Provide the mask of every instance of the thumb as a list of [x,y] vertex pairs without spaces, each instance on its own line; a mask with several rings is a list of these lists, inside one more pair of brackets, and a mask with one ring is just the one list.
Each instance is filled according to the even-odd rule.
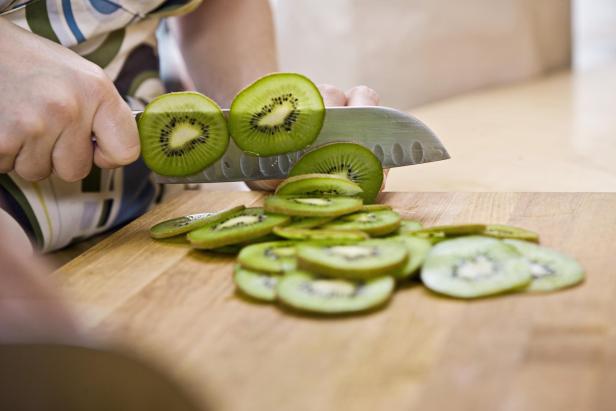
[[137,127],[136,122],[129,107],[121,98],[115,89],[108,92],[94,114],[92,130],[96,138],[96,146],[94,156],[94,161],[99,167],[106,168],[113,168],[132,163],[139,157],[140,147]]

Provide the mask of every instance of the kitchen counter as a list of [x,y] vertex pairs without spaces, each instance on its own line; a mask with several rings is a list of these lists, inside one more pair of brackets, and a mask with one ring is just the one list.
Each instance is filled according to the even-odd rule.
[[365,315],[339,318],[314,318],[285,312],[272,305],[252,303],[237,295],[232,280],[233,257],[194,251],[184,244],[150,240],[147,229],[154,223],[170,217],[207,210],[214,211],[240,204],[262,205],[263,194],[254,192],[230,193],[187,192],[129,224],[56,271],[53,275],[86,329],[129,346],[157,361],[216,410],[507,410],[568,410],[613,409],[616,405],[612,391],[616,380],[616,297],[615,257],[613,241],[616,237],[616,193],[385,193],[381,200],[427,225],[473,222],[509,223],[541,232],[542,243],[576,257],[587,270],[587,281],[578,287],[550,294],[518,294],[467,302],[435,296],[417,283],[403,286],[384,309]]
[[564,72],[530,81],[476,92],[415,109],[410,111],[432,128],[447,147],[452,159],[418,166],[392,169],[385,189],[394,191],[616,191],[616,66],[615,62],[610,65],[578,72]]

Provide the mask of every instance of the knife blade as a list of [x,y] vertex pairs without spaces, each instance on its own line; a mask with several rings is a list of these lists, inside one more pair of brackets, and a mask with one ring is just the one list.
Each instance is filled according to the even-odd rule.
[[[299,151],[280,155],[265,157],[258,157],[244,153],[235,144],[232,139],[226,152],[219,160],[201,172],[187,177],[171,177],[155,175],[155,180],[160,183],[182,184],[224,182],[285,178],[293,165],[303,154],[325,144],[335,142],[351,142],[363,145],[372,151],[380,160],[384,169],[425,163],[443,160],[450,158],[449,154],[437,136],[423,123],[412,115],[392,108],[380,106],[333,107],[326,108],[325,120],[320,134],[311,145]],[[135,118],[142,112],[134,111]],[[222,111],[228,116],[228,108]]]

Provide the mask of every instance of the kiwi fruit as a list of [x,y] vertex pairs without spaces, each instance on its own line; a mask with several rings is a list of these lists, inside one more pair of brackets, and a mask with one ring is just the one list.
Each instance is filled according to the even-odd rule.
[[165,176],[187,176],[201,171],[219,159],[226,151],[229,141],[227,123],[219,106],[213,101],[200,93],[192,92],[176,92],[162,95],[152,100],[145,108],[142,114],[138,119],[138,125],[141,147],[141,152],[145,163],[152,171]]
[[433,247],[426,258],[421,271],[421,278],[425,286],[435,292],[453,297],[469,299],[503,293],[526,286],[532,279],[530,267],[513,247],[493,238],[478,236],[467,236],[443,241]]
[[324,121],[325,111],[323,99],[317,87],[305,76],[294,73],[274,73],[261,78],[239,92],[231,104],[228,121],[229,131],[237,146],[247,153],[258,156],[271,156],[300,150],[311,144],[319,134]]
[[296,256],[295,244],[290,241],[275,241],[255,244],[244,247],[240,252],[238,256],[238,262],[245,268],[256,271],[272,273],[280,273],[291,270],[296,268]]
[[186,233],[213,221],[217,221],[244,209],[245,209],[245,206],[241,205],[216,213],[199,213],[175,218],[161,222],[151,227],[149,231],[152,238],[159,239],[167,238]]
[[278,299],[285,305],[297,310],[325,314],[341,314],[365,311],[379,306],[385,303],[392,295],[395,283],[392,277],[383,276],[363,281],[356,281],[339,279],[321,278],[304,271],[293,271],[284,275],[279,281],[276,291]]
[[333,143],[324,145],[303,155],[293,166],[288,175],[292,177],[303,174],[316,173],[332,174],[344,177],[358,184],[363,191],[361,196],[366,204],[373,203],[379,193],[383,180],[383,173],[382,166],[378,158],[367,148],[357,143]]
[[539,242],[539,234],[535,232],[522,228],[512,226],[504,225],[498,225],[493,224],[489,225],[486,225],[486,227],[482,234],[482,235],[496,238],[507,239],[514,239],[527,241],[531,241],[537,243]]
[[264,273],[247,269],[239,265],[237,265],[234,270],[234,275],[233,279],[235,284],[242,293],[252,298],[263,301],[271,302],[276,299],[276,290],[280,277],[281,276],[269,273]]
[[298,240],[305,241],[309,240],[316,241],[328,241],[332,240],[347,241],[360,241],[370,238],[364,231],[340,231],[320,229],[305,229],[289,227],[275,227],[273,233],[284,238],[292,240]]
[[361,199],[350,197],[297,197],[275,196],[269,196],[265,201],[264,207],[266,211],[274,213],[279,213],[291,216],[312,217],[336,217],[342,215],[351,213],[358,210],[362,207],[362,203]]
[[313,174],[304,174],[288,178],[281,183],[277,188],[275,192],[276,195],[316,197],[327,196],[342,196],[351,197],[360,195],[364,192],[357,184],[342,176],[330,174],[321,174],[315,173]]
[[429,252],[432,247],[432,244],[429,240],[417,237],[402,235],[388,238],[402,242],[407,247],[409,254],[409,258],[405,266],[398,273],[394,274],[397,279],[401,279],[408,278],[416,274],[423,263]]
[[365,204],[360,211],[368,212],[375,211],[392,210],[392,206],[385,204]]
[[292,217],[291,222],[287,227],[292,228],[301,228],[305,229],[318,227],[333,220],[335,217]]
[[187,239],[194,248],[203,249],[211,249],[241,243],[262,237],[272,232],[274,227],[285,224],[289,222],[289,217],[287,216],[265,212],[262,208],[246,208],[246,209],[231,215],[221,220],[209,223],[202,227],[192,231],[187,234]]
[[450,225],[436,226],[425,228],[409,232],[406,234],[428,239],[434,244],[438,243],[449,238],[471,235],[481,235],[485,229],[485,225],[477,224],[464,224],[462,225]]
[[525,291],[540,292],[545,292],[573,286],[583,281],[584,277],[584,271],[580,264],[574,259],[568,256],[549,248],[525,241],[508,239],[503,241],[507,244],[515,248],[522,256],[530,268],[532,277],[532,281],[525,289]]
[[383,236],[391,233],[397,230],[400,226],[401,219],[399,214],[391,210],[382,210],[380,211],[363,211],[343,216],[333,221],[322,226],[323,229],[340,230],[350,230],[363,231],[372,236]]
[[270,233],[260,237],[254,238],[248,241],[225,246],[215,248],[207,250],[219,254],[238,254],[245,247],[255,244],[261,244],[259,243],[278,241],[281,239],[277,236],[272,233]]
[[303,270],[326,276],[350,279],[364,279],[397,273],[405,266],[408,258],[408,252],[405,245],[395,240],[368,240],[351,244],[297,244],[298,267]]
[[413,233],[423,228],[423,226],[420,222],[413,220],[406,220],[402,219],[400,223],[400,228],[399,226],[398,234],[404,234]]

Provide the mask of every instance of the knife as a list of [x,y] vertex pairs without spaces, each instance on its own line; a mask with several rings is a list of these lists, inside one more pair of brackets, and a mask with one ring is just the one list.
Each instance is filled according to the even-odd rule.
[[[156,181],[160,183],[176,183],[180,184],[224,182],[286,178],[289,171],[296,161],[306,152],[328,143],[337,142],[353,142],[369,148],[380,160],[384,169],[425,163],[443,160],[450,158],[448,152],[435,134],[424,124],[412,115],[389,107],[375,106],[357,107],[327,107],[323,126],[317,139],[309,146],[299,151],[268,157],[258,157],[244,153],[235,144],[232,139],[224,155],[212,165],[197,174],[185,177],[171,177],[155,175]],[[138,117],[142,112],[134,111],[134,116]],[[229,110],[224,108],[223,112],[226,116]]]

